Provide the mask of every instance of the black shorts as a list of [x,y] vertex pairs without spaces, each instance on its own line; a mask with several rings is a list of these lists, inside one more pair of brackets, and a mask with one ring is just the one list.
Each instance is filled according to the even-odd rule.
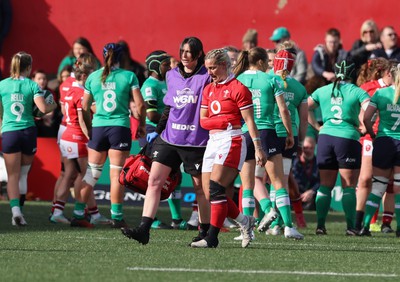
[[[279,140],[276,134],[276,131],[272,129],[262,129],[264,130],[259,130],[259,131],[261,142],[262,147],[268,158],[273,156],[279,154],[283,153],[279,145]],[[246,140],[247,148],[247,152],[245,160],[254,160],[255,158],[255,150],[253,141],[248,131],[244,135],[244,136]]]
[[178,171],[181,164],[183,163],[184,171],[189,174],[194,176],[201,174],[203,158],[206,147],[190,147],[178,146],[170,144],[166,142],[159,136],[154,141],[152,147],[152,152],[151,156],[153,160],[169,167],[171,167],[172,171],[174,172]]
[[390,137],[380,137],[376,138],[373,144],[372,161],[373,166],[379,168],[383,169],[387,169],[391,168],[395,166],[400,166],[400,140],[395,139]]
[[281,148],[283,158],[288,158],[292,160],[294,160],[295,159],[297,155],[298,141],[298,136],[294,136],[294,145],[292,148],[285,150],[286,142],[286,137],[278,137]]
[[99,152],[106,151],[110,149],[118,150],[123,151],[130,151],[132,142],[131,130],[129,128],[121,126],[106,126],[102,127],[92,127],[92,136],[88,143],[88,147]]
[[320,134],[318,139],[317,156],[317,163],[319,169],[336,170],[340,168],[353,169],[360,169],[361,165],[361,151],[362,147],[359,141],[351,139],[332,136],[324,134]]
[[34,155],[37,150],[37,130],[36,125],[25,129],[13,131],[4,132],[2,135],[2,149],[3,153],[8,153],[8,154],[21,152],[22,154],[29,155]]

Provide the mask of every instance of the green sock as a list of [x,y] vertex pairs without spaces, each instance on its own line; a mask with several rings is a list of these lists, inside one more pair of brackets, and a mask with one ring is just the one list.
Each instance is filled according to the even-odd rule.
[[364,218],[363,223],[363,227],[369,230],[370,224],[371,221],[374,214],[378,208],[382,198],[372,193],[370,193],[367,200],[365,210]]
[[242,202],[243,214],[248,216],[252,216],[254,212],[255,206],[255,200],[253,194],[253,190],[251,189],[243,189],[242,198]]
[[76,201],[78,202],[75,202],[75,205],[73,213],[73,217],[77,219],[84,219],[85,213],[84,209],[85,210],[86,205],[87,204]]
[[122,220],[123,218],[123,210],[122,212],[123,205],[119,203],[114,203],[116,204],[111,204],[111,219],[118,220]]
[[280,212],[282,217],[283,223],[284,221],[285,226],[292,228],[293,226],[291,214],[291,210],[290,201],[288,193],[285,188],[280,188],[282,189],[276,190],[276,205]]
[[16,199],[10,199],[10,206],[11,208],[16,207],[20,207],[20,202],[19,198],[14,198]]
[[168,202],[171,214],[172,221],[173,220],[178,220],[182,219],[181,208],[181,187],[180,185],[176,187],[174,192],[172,193],[170,198],[168,198]]
[[258,218],[256,219],[258,223],[259,222],[260,222],[264,216],[265,214],[261,207],[260,203],[258,202],[255,203],[258,204]]
[[397,224],[397,231],[400,231],[400,194],[396,194],[395,197],[395,212]]
[[261,210],[266,214],[269,213],[269,212],[272,207],[272,203],[270,199],[266,198],[259,201],[259,202]]
[[317,228],[325,228],[325,223],[327,215],[329,211],[331,200],[331,190],[330,188],[326,186],[320,185],[320,186],[317,193],[316,200],[317,223]]
[[272,184],[271,183],[269,193],[271,202],[272,204],[272,206],[275,210],[276,208],[276,192]]
[[355,188],[353,187],[345,187],[343,190],[342,202],[343,208],[345,214],[347,225],[347,229],[354,229],[355,227],[356,211],[356,197]]

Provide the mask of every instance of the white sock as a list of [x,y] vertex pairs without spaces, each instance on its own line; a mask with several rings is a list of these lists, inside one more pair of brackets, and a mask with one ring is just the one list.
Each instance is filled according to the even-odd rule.
[[14,217],[21,216],[22,214],[21,210],[19,206],[16,206],[11,208],[13,216]]
[[247,224],[248,220],[248,218],[244,215],[241,213],[240,212],[236,219],[234,220],[236,221],[242,225],[243,225]]

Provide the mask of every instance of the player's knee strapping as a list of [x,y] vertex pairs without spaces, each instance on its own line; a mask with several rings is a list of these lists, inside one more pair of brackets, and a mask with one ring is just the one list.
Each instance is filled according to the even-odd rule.
[[226,201],[226,188],[223,186],[212,180],[210,180],[210,202],[213,202]]
[[283,165],[284,175],[289,175],[291,168],[292,164],[292,160],[288,158],[283,158]]
[[384,193],[385,193],[388,183],[388,178],[379,176],[373,176],[372,179],[372,189],[371,193],[381,198],[382,198]]
[[394,177],[393,182],[394,186],[400,187],[400,173],[397,173],[393,175],[393,179]]
[[85,176],[84,175],[83,181],[84,181],[91,186],[94,187],[101,175],[104,164],[100,164],[88,163],[88,164]]
[[21,166],[19,181],[19,190],[20,194],[26,194],[27,192],[28,187],[27,186],[27,179],[28,175],[31,165],[25,165]]

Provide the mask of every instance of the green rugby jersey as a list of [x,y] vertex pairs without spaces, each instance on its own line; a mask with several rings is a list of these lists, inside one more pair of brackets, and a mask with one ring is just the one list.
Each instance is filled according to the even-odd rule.
[[93,96],[93,99],[96,103],[96,112],[93,117],[92,126],[94,127],[107,126],[122,126],[130,128],[129,107],[129,103],[132,91],[133,90],[139,87],[138,79],[133,72],[117,68],[113,69],[107,77],[104,83],[101,82],[101,76],[104,68],[102,68],[90,74],[85,84],[85,93]]

